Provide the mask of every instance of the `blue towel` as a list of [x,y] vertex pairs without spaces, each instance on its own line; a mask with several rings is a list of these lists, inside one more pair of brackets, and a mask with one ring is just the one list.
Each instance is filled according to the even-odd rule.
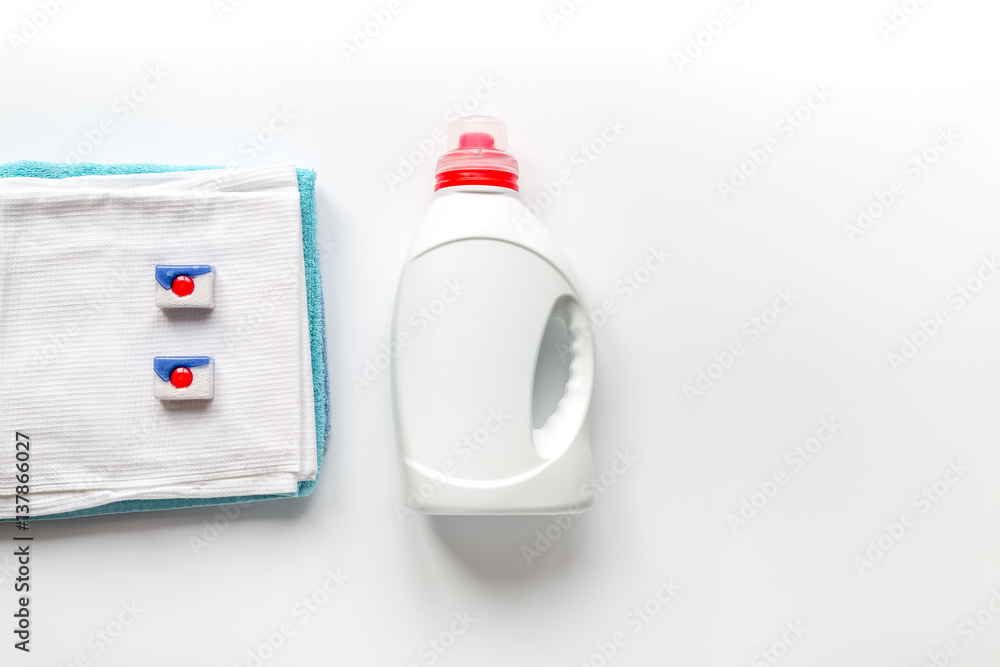
[[[324,309],[320,272],[316,225],[315,194],[315,171],[297,169],[300,196],[313,377],[317,436],[317,460],[321,470],[322,459],[330,429],[330,406]],[[106,165],[87,163],[74,164],[24,161],[0,165],[0,178],[27,177],[57,179],[93,175],[114,175],[187,171],[220,168],[189,166],[178,167],[152,164],[128,164]],[[297,493],[211,498],[193,498],[158,500],[134,500],[120,501],[73,512],[31,517],[35,519],[58,519],[107,514],[184,508],[189,507],[247,503],[257,501],[310,495],[319,479],[317,471],[317,480],[299,482]]]

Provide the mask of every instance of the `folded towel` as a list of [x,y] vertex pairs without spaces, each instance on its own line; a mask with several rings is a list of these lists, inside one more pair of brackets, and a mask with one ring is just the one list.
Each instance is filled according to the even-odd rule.
[[[9,461],[10,471],[0,469],[0,519],[14,517],[13,463],[16,431],[31,437],[30,505],[33,518],[52,518],[218,504],[308,495],[315,486],[329,423],[325,336],[316,236],[313,173],[290,166],[238,169],[176,168],[153,165],[64,165],[44,163],[0,164],[0,466]],[[153,359],[160,356],[213,357],[215,387],[212,401],[175,402],[155,399]],[[212,266],[216,272],[214,310],[163,310],[156,305],[154,267],[180,264]]]

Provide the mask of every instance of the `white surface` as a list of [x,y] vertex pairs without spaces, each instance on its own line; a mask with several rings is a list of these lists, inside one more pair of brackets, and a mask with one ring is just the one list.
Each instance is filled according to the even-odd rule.
[[[394,420],[405,483],[406,507],[433,514],[579,514],[592,505],[596,497],[587,482],[595,476],[590,443],[590,420],[596,368],[592,328],[587,326],[589,312],[569,262],[545,227],[533,219],[514,191],[482,192],[474,185],[440,189],[410,248],[397,295],[392,328],[393,353],[392,374]],[[548,322],[554,315],[564,320],[571,333],[572,364],[562,397],[541,428],[532,429],[536,367]]]
[[[591,0],[553,32],[543,14],[553,3],[410,2],[360,55],[347,64],[338,45],[385,3],[245,2],[220,22],[210,0],[156,4],[97,1],[70,4],[18,53],[4,49],[3,159],[61,159],[106,117],[114,125],[92,156],[106,162],[297,164],[317,168],[334,408],[332,444],[314,497],[247,507],[232,521],[217,508],[34,526],[36,653],[24,661],[4,646],[3,664],[70,664],[79,653],[103,665],[244,665],[269,632],[295,631],[265,665],[429,663],[419,652],[467,611],[476,619],[434,665],[577,665],[620,631],[630,639],[610,664],[748,665],[797,621],[809,629],[778,665],[922,665],[953,640],[961,650],[949,665],[985,666],[1000,653],[1000,618],[966,641],[957,625],[986,606],[1000,579],[997,334],[1000,285],[994,280],[960,309],[947,296],[1000,249],[998,6],[987,1],[930,2],[886,41],[876,23],[892,13],[892,2],[807,3],[798,1],[665,3]],[[598,372],[592,435],[597,470],[619,466],[613,485],[529,568],[519,549],[552,523],[547,518],[396,518],[393,505],[403,500],[392,433],[389,376],[384,370],[358,395],[349,382],[388,342],[394,292],[407,247],[433,196],[430,157],[392,192],[384,177],[408,153],[444,134],[445,114],[477,90],[486,98],[475,110],[504,118],[521,168],[525,201],[537,201],[564,169],[573,180],[542,215],[573,263],[590,304],[616,307],[597,332]],[[671,56],[726,6],[736,18],[693,65],[680,74]],[[780,144],[763,168],[724,204],[715,183],[771,137]],[[852,245],[842,228],[897,178],[907,187],[888,213]],[[791,479],[736,536],[725,517],[779,470]],[[950,319],[910,363],[894,372],[886,357],[940,308]],[[917,521],[875,566],[859,575],[853,559],[906,511]],[[735,341],[746,351],[693,406],[681,390]],[[904,163],[933,142],[941,127],[953,127],[960,137],[918,181],[903,173]],[[134,600],[143,611],[100,656],[87,640]],[[798,472],[785,456],[818,432],[824,419],[844,425]],[[945,475],[956,458],[970,469],[924,514],[912,498]],[[823,85],[832,96],[792,137],[775,127]],[[158,65],[166,75],[126,119],[112,109]],[[589,163],[578,148],[601,133],[610,117],[628,125],[601,157]],[[763,334],[752,322],[778,301],[778,290],[792,290],[794,304]],[[682,587],[660,613],[642,622],[631,610],[657,594],[665,600],[670,577]],[[661,245],[672,257],[637,290],[625,284]],[[35,4],[6,2],[3,27],[13,29]],[[282,128],[258,151],[245,138],[266,128]],[[14,602],[8,573],[0,613],[10,614]],[[300,601],[311,594],[326,602],[311,612]],[[196,556],[190,538],[213,538]]]
[[[0,274],[0,369],[0,433],[27,433],[32,439],[30,490],[32,513],[38,516],[84,509],[119,500],[162,498],[195,498],[295,492],[298,482],[316,477],[315,419],[310,350],[300,342],[308,331],[300,201],[296,169],[288,166],[56,179],[0,178],[0,250],[4,270]],[[220,286],[220,307],[210,311],[163,311],[154,304],[149,282],[155,266],[187,252],[225,270],[228,280]],[[177,405],[155,400],[153,358],[201,355],[214,357],[216,398],[209,403]],[[0,518],[15,516],[14,438],[0,439],[0,459],[10,462],[0,494]],[[191,390],[201,393],[214,385],[197,380]]]

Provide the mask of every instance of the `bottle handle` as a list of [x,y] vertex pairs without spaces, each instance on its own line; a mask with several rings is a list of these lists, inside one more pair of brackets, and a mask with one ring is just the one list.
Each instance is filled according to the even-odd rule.
[[594,329],[588,314],[578,299],[570,295],[564,295],[557,300],[549,317],[560,317],[566,324],[570,343],[571,361],[564,395],[542,428],[533,429],[533,437],[536,451],[545,458],[552,459],[562,455],[575,441],[588,416],[594,388],[596,365],[594,339]]

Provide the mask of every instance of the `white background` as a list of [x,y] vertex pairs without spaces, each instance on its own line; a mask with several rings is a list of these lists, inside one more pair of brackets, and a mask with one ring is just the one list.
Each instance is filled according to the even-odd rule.
[[[558,2],[409,0],[369,44],[348,60],[342,48],[387,2],[338,3],[250,0],[221,15],[213,0],[68,2],[31,39],[11,44],[40,6],[31,0],[7,0],[0,18],[1,160],[65,160],[70,147],[99,137],[88,158],[96,161],[247,165],[291,162],[317,170],[333,403],[332,434],[319,486],[312,498],[251,505],[230,522],[215,508],[34,524],[33,653],[26,657],[11,649],[12,549],[0,550],[0,664],[211,665],[278,665],[430,665],[429,641],[447,638],[454,612],[476,618],[433,665],[759,665],[772,649],[782,665],[923,665],[931,659],[969,667],[992,664],[1000,651],[1000,620],[986,610],[980,632],[961,625],[1000,592],[1000,426],[996,421],[1000,279],[989,281],[959,310],[954,291],[1000,250],[998,5],[986,0],[930,1],[886,35],[892,1],[701,0],[686,3],[592,0],[553,26],[547,14]],[[550,518],[410,518],[401,523],[394,508],[401,502],[387,374],[357,393],[350,382],[388,339],[394,293],[405,250],[432,199],[433,155],[392,190],[385,179],[484,78],[500,83],[469,109],[505,118],[522,171],[522,197],[545,205],[542,216],[573,262],[593,308],[610,299],[617,310],[597,330],[598,386],[592,415],[597,473],[626,450],[635,460],[584,515],[558,531]],[[778,150],[724,202],[717,184],[772,137]],[[785,458],[831,417],[844,426],[800,471]],[[854,242],[844,229],[897,179],[906,189]],[[779,290],[791,290],[795,304],[753,342],[742,328],[769,308]],[[738,531],[729,517],[777,472],[787,480]],[[896,369],[889,358],[940,309],[948,320]],[[599,135],[609,118],[628,126],[584,171],[577,151]],[[724,8],[732,21],[682,68],[675,59]],[[828,99],[790,136],[777,125],[809,99],[814,85],[830,92]],[[906,162],[931,146],[942,127],[958,136],[916,180]],[[629,614],[672,578],[681,590],[640,625]],[[915,519],[870,566],[858,560],[906,511]],[[243,142],[267,128],[276,108],[295,117],[255,155]],[[931,504],[913,498],[946,474],[951,460],[968,469]],[[121,102],[157,66],[167,75],[123,118]],[[110,646],[95,638],[115,627],[123,602],[142,609]],[[671,253],[667,266],[647,276],[641,269],[652,246]],[[745,352],[720,374],[712,358],[738,340]],[[683,392],[701,370],[718,378],[691,402]],[[541,195],[563,169],[574,179],[554,200]],[[350,579],[334,594],[316,593],[337,568]],[[294,631],[275,652],[260,646],[284,624]],[[326,601],[306,621],[295,605],[313,595]],[[608,662],[599,653],[618,631],[628,640]],[[780,645],[788,622],[807,629],[787,651]],[[630,298],[620,282],[628,273],[648,280]],[[548,547],[528,563],[523,547]],[[114,130],[94,135],[106,117]]]

